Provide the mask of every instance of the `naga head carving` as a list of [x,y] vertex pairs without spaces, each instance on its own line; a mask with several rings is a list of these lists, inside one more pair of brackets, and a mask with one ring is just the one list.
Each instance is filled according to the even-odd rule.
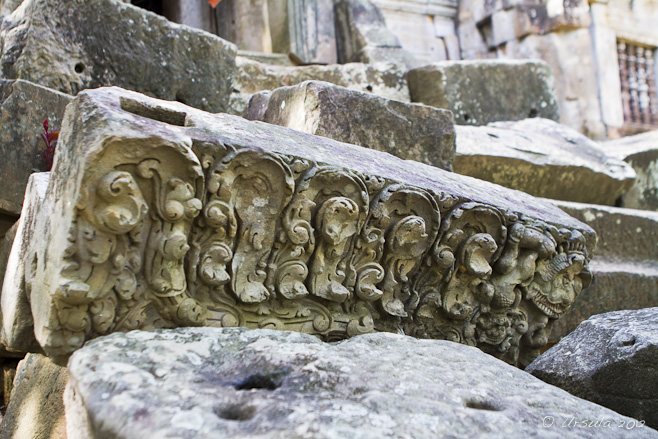
[[537,269],[534,277],[527,290],[527,299],[531,302],[544,314],[551,318],[560,318],[573,303],[581,291],[591,283],[591,276],[587,264],[587,255],[585,247],[585,238],[578,232],[570,232],[570,237],[567,242],[559,245],[557,254],[549,258],[543,259],[537,262]]

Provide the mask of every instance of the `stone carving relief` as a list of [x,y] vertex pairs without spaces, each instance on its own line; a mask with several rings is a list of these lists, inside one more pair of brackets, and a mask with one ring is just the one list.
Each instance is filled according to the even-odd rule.
[[283,329],[312,333],[325,340],[336,340],[377,330],[401,332],[421,338],[446,339],[478,347],[510,363],[525,366],[546,342],[552,322],[564,313],[591,280],[585,239],[578,231],[563,229],[486,205],[302,159],[204,141],[191,145],[147,145],[108,145],[84,179],[69,236],[56,299],[57,315],[47,352],[66,356],[89,338],[115,331],[200,325]]

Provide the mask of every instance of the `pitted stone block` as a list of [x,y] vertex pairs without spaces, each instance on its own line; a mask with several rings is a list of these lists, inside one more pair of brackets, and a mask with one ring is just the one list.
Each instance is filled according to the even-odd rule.
[[36,337],[46,353],[60,362],[90,338],[116,331],[196,325],[285,329],[309,333],[329,341],[374,331],[403,332],[420,338],[441,338],[474,345],[512,364],[527,365],[546,342],[552,322],[563,314],[589,280],[588,261],[596,240],[595,231],[549,204],[519,192],[378,152],[285,128],[223,114],[211,115],[175,102],[160,101],[115,87],[81,92],[68,108],[53,172],[32,244],[37,263],[30,287]]

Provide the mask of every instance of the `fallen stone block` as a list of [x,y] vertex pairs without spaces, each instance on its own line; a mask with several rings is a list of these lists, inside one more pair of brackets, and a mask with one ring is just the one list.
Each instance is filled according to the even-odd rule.
[[68,370],[64,367],[57,366],[47,357],[37,354],[28,354],[18,365],[10,402],[0,425],[0,439],[63,439],[67,439],[63,395],[68,379]]
[[231,98],[231,107],[229,113],[237,115],[242,115],[250,98],[255,93],[267,90],[271,91],[281,87],[295,85],[310,80],[324,81],[354,90],[372,93],[386,98],[409,102],[410,98],[406,78],[406,68],[403,64],[381,63],[372,65],[359,63],[302,66],[298,67],[270,65],[238,57],[237,62],[237,70],[233,83],[234,92]]
[[527,365],[545,344],[553,321],[564,313],[590,279],[588,260],[596,239],[592,229],[553,206],[528,195],[383,153],[282,127],[224,114],[211,115],[175,102],[160,101],[115,87],[84,91],[68,107],[55,166],[30,244],[35,276],[24,279],[34,321],[35,336],[47,354],[60,363],[87,340],[111,332],[179,326],[265,327],[312,333],[325,340],[337,340],[372,331],[401,332],[423,338],[443,338],[476,346],[513,364]]
[[496,121],[513,121],[536,117],[545,118],[560,122],[551,69],[543,61],[509,60],[470,60],[468,61],[445,61],[410,70],[408,74],[409,87],[412,101],[450,110],[454,113],[455,123],[462,125],[484,125]]
[[568,312],[553,326],[551,341],[557,341],[574,330],[582,322],[592,316],[612,311],[647,308],[658,305],[658,213],[638,210],[595,205],[554,201],[553,203],[572,216],[588,224],[597,232],[598,238],[597,249],[590,265],[595,281],[579,295]]
[[456,126],[456,155],[453,168],[455,172],[523,191],[535,196],[561,200],[597,204],[614,205],[618,198],[632,187],[636,174],[628,164],[601,151],[597,144],[575,130],[547,119],[532,118],[516,122],[497,122],[484,127]]
[[424,105],[406,103],[352,90],[325,82],[308,81],[296,86],[280,88],[268,94],[266,110],[261,109],[266,96],[255,95],[245,113],[245,117],[250,120],[258,120],[337,140],[386,152],[407,160],[414,160],[451,171],[455,153],[455,132],[452,114],[448,111]]
[[373,3],[367,0],[339,0],[334,3],[334,12],[335,16],[338,59],[339,63],[361,62],[370,64],[378,62],[394,62],[403,64],[410,68],[417,67],[421,65],[415,57],[403,48],[399,40],[386,26],[385,19],[379,8]]
[[[36,253],[32,251],[32,246],[38,245],[39,236],[34,234],[41,210],[40,209],[45,197],[50,173],[35,173],[30,176],[25,196],[25,201],[19,222],[16,227],[14,240],[6,262],[0,300],[0,307],[2,318],[2,328],[0,328],[0,342],[7,350],[20,353],[31,352],[41,352],[41,348],[35,339],[32,314],[29,303],[31,280],[34,276],[37,264],[45,261],[39,261]],[[47,217],[40,220],[48,221]]]
[[658,307],[645,309],[617,311],[594,316],[584,322],[574,331],[532,363],[526,370],[546,382],[566,390],[572,394],[609,408],[619,413],[632,417],[653,428],[658,427],[658,370],[656,366],[658,359]]
[[658,210],[658,130],[598,143],[601,149],[611,156],[626,162],[636,171],[637,178],[632,188],[621,196],[621,206],[635,209]]
[[0,124],[2,128],[0,136],[0,153],[4,159],[0,163],[0,175],[2,175],[2,186],[0,190],[0,212],[17,216],[20,212],[29,176],[35,169],[48,170],[45,158],[45,145],[40,135],[44,132],[44,121],[48,118],[50,131],[56,131],[61,125],[66,105],[71,101],[71,96],[22,80],[0,80]]
[[[421,439],[441,437],[472,438],[501,438],[501,431],[513,438],[655,438],[658,432],[616,412],[570,395],[471,347],[439,340],[418,340],[398,334],[368,334],[330,345],[306,334],[237,328],[184,328],[173,330],[116,334],[94,340],[73,355],[69,363],[70,378],[65,394],[69,439],[120,439],[154,437],[217,438],[272,438],[371,439],[390,437]],[[585,428],[567,425],[576,420],[606,422],[604,426]],[[618,425],[636,425],[631,431]]]
[[25,79],[70,94],[76,94],[83,89],[114,85],[142,92],[163,99],[176,100],[210,112],[226,111],[235,67],[236,46],[212,34],[170,22],[162,17],[127,3],[116,0],[95,0],[80,2],[64,0],[28,0],[3,20],[0,30],[2,77],[10,79]]

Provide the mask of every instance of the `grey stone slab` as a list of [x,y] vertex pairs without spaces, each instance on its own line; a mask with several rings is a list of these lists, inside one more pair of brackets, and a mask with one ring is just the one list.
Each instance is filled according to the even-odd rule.
[[406,160],[414,160],[451,171],[455,152],[454,125],[451,112],[424,105],[406,103],[352,90],[325,82],[309,81],[295,86],[276,89],[268,97],[266,110],[261,114],[264,96],[253,99],[250,103],[254,108],[248,108],[244,117],[251,120],[258,120],[341,141],[389,153]]
[[70,1],[66,0],[28,0],[3,20],[0,33],[3,46],[0,60],[3,78],[28,80],[70,94],[76,94],[83,89],[109,85],[115,85],[145,93],[162,99],[177,100],[207,111],[218,112],[227,110],[235,64],[236,46],[209,33],[170,22],[164,18],[127,3],[115,0]]
[[38,354],[28,354],[18,365],[10,402],[0,425],[0,439],[67,439],[66,424],[63,395],[68,379],[68,370],[64,367],[58,366],[45,356]]
[[[94,340],[73,355],[69,363],[70,378],[65,394],[69,439],[134,439],[147,437],[212,438],[257,438],[376,439],[387,437],[418,439],[451,438],[656,438],[658,432],[645,426],[627,430],[617,425],[636,422],[600,406],[568,394],[471,347],[445,341],[415,339],[397,334],[366,334],[338,343],[323,343],[311,335],[263,330],[200,328],[183,328],[175,330],[116,334]],[[600,421],[601,426],[586,428],[567,424],[576,421]]]
[[45,158],[40,156],[45,155],[45,144],[41,137],[44,132],[43,122],[48,118],[50,131],[56,131],[61,125],[65,109],[72,96],[22,80],[0,80],[0,147],[0,153],[4,159],[0,162],[0,175],[2,175],[2,185],[0,189],[0,212],[16,216],[20,213],[29,176],[35,169],[45,171],[47,166]]
[[310,80],[324,81],[354,90],[376,94],[386,98],[409,102],[409,92],[406,77],[406,66],[399,64],[387,63],[367,64],[359,63],[301,66],[297,67],[272,65],[262,63],[239,57],[237,61],[238,68],[233,83],[234,92],[231,98],[231,114],[242,115],[251,96],[255,93],[298,84]]
[[558,106],[555,94],[553,78],[550,68],[543,61],[507,60],[480,60],[476,61],[445,61],[410,70],[408,76],[411,98],[413,102],[418,102],[453,111],[456,123],[462,125],[485,125],[491,122],[520,120],[532,117],[540,117],[559,121]]
[[547,119],[532,118],[516,122],[497,122],[484,127],[456,126],[456,154],[454,166],[455,172],[492,182],[537,196],[561,200],[598,204],[612,205],[633,186],[636,173],[626,163],[603,152],[596,143],[575,130]]
[[645,309],[617,311],[594,316],[584,322],[572,333],[533,362],[526,370],[546,382],[564,389],[577,396],[607,407],[627,416],[631,416],[653,428],[658,427],[658,370],[656,366],[658,359],[658,307]]
[[637,175],[637,180],[631,189],[621,197],[621,206],[635,209],[658,210],[658,131],[651,131],[645,133],[602,142],[599,143],[601,149],[611,156],[626,162],[634,169]]

